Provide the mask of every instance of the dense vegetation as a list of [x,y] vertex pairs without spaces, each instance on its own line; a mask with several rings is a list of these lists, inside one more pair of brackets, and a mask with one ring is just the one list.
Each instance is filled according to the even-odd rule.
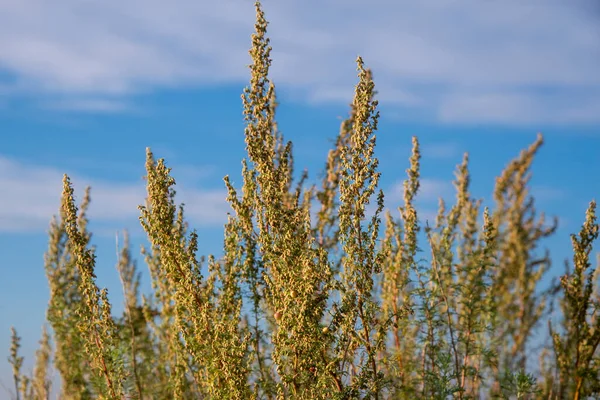
[[[595,203],[591,201],[579,234],[572,236],[573,265],[559,281],[542,291],[540,281],[549,274],[549,255],[539,255],[540,241],[554,233],[557,223],[549,224],[537,212],[528,188],[532,159],[542,144],[541,136],[508,165],[496,182],[493,209],[482,209],[481,201],[471,196],[467,154],[455,173],[456,202],[450,206],[441,201],[435,223],[423,225],[413,204],[420,185],[420,144],[415,137],[399,213],[384,212],[384,193],[377,188],[380,177],[375,150],[378,115],[373,76],[358,57],[358,82],[348,118],[344,122],[326,161],[321,185],[307,186],[306,175],[294,182],[292,143],[285,142],[275,123],[276,100],[274,87],[269,79],[270,49],[263,12],[259,3],[251,50],[251,80],[243,95],[247,157],[242,164],[243,185],[239,191],[225,176],[229,202],[233,210],[225,226],[223,258],[197,259],[198,236],[186,226],[183,207],[176,204],[173,177],[163,161],[147,150],[147,197],[139,218],[151,245],[142,252],[152,280],[153,295],[139,294],[140,274],[125,239],[118,266],[125,297],[124,315],[113,317],[107,291],[99,289],[95,281],[95,258],[85,215],[91,197],[88,190],[77,208],[69,178],[65,175],[60,213],[51,223],[45,267],[51,294],[46,317],[51,330],[43,332],[32,377],[22,373],[18,334],[14,330],[10,357],[18,399],[47,399],[51,390],[48,370],[53,366],[60,376],[60,399],[357,399],[446,399],[501,398],[578,399],[600,395],[599,363],[596,350],[600,342],[599,295],[589,257],[598,232]],[[541,354],[535,374],[530,372],[532,332],[547,325],[553,342]],[[560,305],[562,325],[549,324],[553,300]],[[377,201],[374,213],[367,210],[370,201]]]

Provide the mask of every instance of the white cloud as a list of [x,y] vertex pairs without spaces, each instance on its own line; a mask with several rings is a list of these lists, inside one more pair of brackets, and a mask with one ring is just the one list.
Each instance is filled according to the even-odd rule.
[[420,144],[420,149],[421,153],[424,158],[443,159],[459,158],[461,153],[461,152],[457,144],[449,142],[435,143],[430,143]]
[[417,195],[419,199],[429,201],[437,201],[440,197],[444,198],[448,196],[453,194],[453,187],[452,182],[437,179],[424,178],[420,180],[420,187]]
[[[264,1],[273,47],[273,77],[279,88],[298,99],[313,102],[350,101],[356,74],[354,60],[360,53],[374,73],[383,106],[414,110],[403,115],[436,118],[444,122],[559,123],[597,123],[600,119],[600,45],[600,8],[594,0],[561,1],[557,0],[421,0],[373,0],[367,5],[357,0],[307,0],[300,2]],[[243,82],[247,80],[248,50],[254,17],[252,2],[243,0],[209,1],[176,0],[169,2],[154,0],[64,0],[58,3],[39,0],[4,0],[0,6],[0,68],[16,78],[12,87],[32,95],[38,92],[94,96],[131,94],[167,86]]]
[[[0,196],[0,232],[44,232],[47,228],[52,215],[57,214],[62,190],[62,180],[63,172],[51,167],[31,165],[0,156],[0,186],[3,190]],[[144,203],[146,194],[143,182],[119,183],[95,179],[69,174],[75,189],[76,199],[81,199],[85,186],[91,186],[91,201],[89,212],[89,217],[92,222],[100,225],[101,231],[104,224],[119,224],[117,228],[121,229],[123,223],[136,223],[139,213],[137,206]],[[185,183],[176,187],[177,193],[176,201],[186,203],[186,212],[191,227],[212,226],[221,226],[226,220],[226,214],[229,210],[225,190],[201,190],[191,187],[185,187]],[[177,177],[176,169],[172,172]]]
[[[469,122],[474,121],[498,123],[512,123],[535,124],[541,121],[554,124],[567,124],[572,122],[591,123],[600,122],[600,96],[581,96],[577,99],[575,95],[571,96],[560,93],[536,97],[527,93],[516,92],[510,93],[490,93],[450,94],[443,98],[440,107],[440,119],[447,122]],[[507,115],[511,115],[511,121],[506,120]]]
[[[427,178],[420,178],[420,184],[416,199],[418,201],[423,201],[430,204],[433,203],[437,204],[438,198],[447,198],[448,196],[453,194],[453,187],[452,182],[439,179]],[[403,185],[403,181],[399,181],[392,186],[388,191],[384,192],[387,194],[386,199],[387,205],[394,205],[395,203],[402,202],[404,190]]]
[[42,103],[42,107],[51,110],[66,110],[82,112],[107,113],[111,113],[127,111],[131,111],[135,108],[123,100],[117,99],[89,98],[79,99],[81,98],[73,98],[71,99],[46,101]]

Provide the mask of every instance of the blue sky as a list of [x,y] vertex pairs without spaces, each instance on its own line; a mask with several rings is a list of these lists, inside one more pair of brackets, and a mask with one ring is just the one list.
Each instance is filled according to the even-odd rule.
[[[145,148],[166,159],[177,181],[178,199],[186,203],[189,222],[200,232],[200,254],[221,253],[222,227],[228,207],[222,178],[228,173],[238,185],[244,149],[241,92],[248,79],[249,48],[254,16],[251,0],[212,1],[104,0],[47,2],[40,0],[1,0],[0,9],[0,309],[0,383],[12,387],[8,363],[9,327],[14,324],[22,335],[26,369],[31,367],[49,295],[42,265],[49,219],[58,211],[62,173],[70,174],[80,199],[84,186],[92,185],[91,228],[97,248],[99,285],[108,287],[117,311],[121,309],[120,285],[116,274],[115,233],[128,228],[136,249],[144,242],[136,207],[144,201],[143,183]],[[600,45],[600,7],[592,1],[519,0],[373,0],[369,5],[355,0],[306,0],[299,2],[265,0],[265,6],[273,48],[272,76],[281,102],[277,119],[286,139],[293,140],[297,170],[308,168],[313,179],[321,169],[331,142],[348,110],[356,78],[355,58],[359,53],[373,72],[382,111],[377,150],[388,207],[395,208],[401,198],[399,188],[407,168],[412,134],[421,140],[423,185],[418,202],[424,219],[434,214],[439,196],[451,199],[453,171],[465,151],[470,152],[473,193],[489,200],[494,180],[509,160],[543,131],[546,142],[534,164],[533,192],[538,196],[539,209],[561,218],[558,234],[546,243],[555,259],[555,274],[562,273],[563,260],[569,256],[569,234],[577,231],[589,201],[600,194]]]

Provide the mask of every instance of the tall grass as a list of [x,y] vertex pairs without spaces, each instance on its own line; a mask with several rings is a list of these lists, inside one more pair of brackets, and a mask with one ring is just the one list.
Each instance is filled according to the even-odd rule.
[[[579,234],[573,236],[573,267],[545,292],[539,285],[550,269],[550,257],[537,255],[541,240],[553,234],[557,226],[538,214],[528,188],[531,162],[543,141],[541,136],[510,163],[496,181],[493,209],[482,208],[482,201],[471,196],[468,155],[456,169],[454,205],[441,202],[435,223],[423,225],[413,202],[420,188],[420,148],[417,138],[413,138],[403,198],[397,213],[384,212],[384,194],[378,187],[380,176],[375,150],[379,115],[372,73],[357,59],[358,81],[349,113],[326,160],[321,184],[308,186],[305,175],[295,182],[292,146],[277,129],[275,88],[268,76],[271,61],[266,17],[257,1],[255,31],[252,36],[250,85],[243,92],[247,158],[243,160],[243,186],[239,190],[225,177],[232,212],[224,228],[224,257],[197,258],[198,236],[187,227],[183,206],[177,206],[172,171],[148,149],[146,157],[147,197],[139,216],[150,245],[141,251],[152,281],[152,296],[140,296],[140,274],[126,239],[120,252],[118,268],[126,301],[123,316],[113,316],[107,291],[96,286],[94,249],[90,244],[86,213],[91,197],[88,189],[78,208],[68,176],[64,177],[61,209],[50,225],[45,265],[51,293],[46,317],[52,334],[44,330],[32,377],[22,373],[18,333],[13,329],[10,357],[17,399],[49,399],[51,365],[61,377],[60,399],[429,399],[459,398],[578,399],[600,395],[599,365],[596,351],[600,340],[598,270],[591,265],[590,253],[599,233],[595,212],[597,203],[591,201]],[[529,372],[533,331],[549,321],[550,304],[556,299],[562,308],[562,326],[548,325],[553,342],[541,355],[539,373]],[[366,209],[375,200],[374,213]]]

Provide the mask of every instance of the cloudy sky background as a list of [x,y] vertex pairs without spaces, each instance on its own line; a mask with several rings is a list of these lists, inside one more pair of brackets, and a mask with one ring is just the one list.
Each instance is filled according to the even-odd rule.
[[[226,206],[222,177],[228,173],[237,184],[244,150],[240,94],[248,79],[249,47],[255,12],[250,0],[197,1],[117,0],[65,0],[51,3],[41,0],[0,0],[0,247],[0,354],[4,361],[8,355],[10,325],[15,325],[22,334],[26,368],[30,368],[49,296],[42,265],[49,219],[57,211],[63,173],[69,173],[80,196],[85,186],[92,185],[91,227],[98,250],[99,285],[108,286],[117,311],[121,300],[115,269],[115,231],[129,228],[137,249],[143,241],[136,208],[144,199],[144,151],[149,145],[158,157],[165,157],[177,180],[178,199],[186,203],[190,223],[200,231],[201,254],[220,253]],[[452,199],[452,172],[466,150],[470,153],[474,195],[489,199],[494,180],[505,165],[542,130],[547,141],[534,165],[533,189],[541,209],[561,219],[559,234],[547,243],[556,259],[556,274],[562,273],[562,260],[570,255],[568,234],[577,230],[589,200],[599,195],[600,101],[600,7],[596,0],[373,0],[368,4],[353,0],[264,1],[273,48],[272,75],[281,103],[278,120],[286,138],[294,141],[298,169],[307,168],[315,178],[351,101],[356,77],[355,57],[360,54],[374,73],[382,114],[377,148],[390,207],[395,207],[410,150],[410,137],[417,134],[422,142],[424,186],[419,200],[423,217],[432,216],[439,196]],[[10,388],[10,367],[0,362],[0,382]]]

